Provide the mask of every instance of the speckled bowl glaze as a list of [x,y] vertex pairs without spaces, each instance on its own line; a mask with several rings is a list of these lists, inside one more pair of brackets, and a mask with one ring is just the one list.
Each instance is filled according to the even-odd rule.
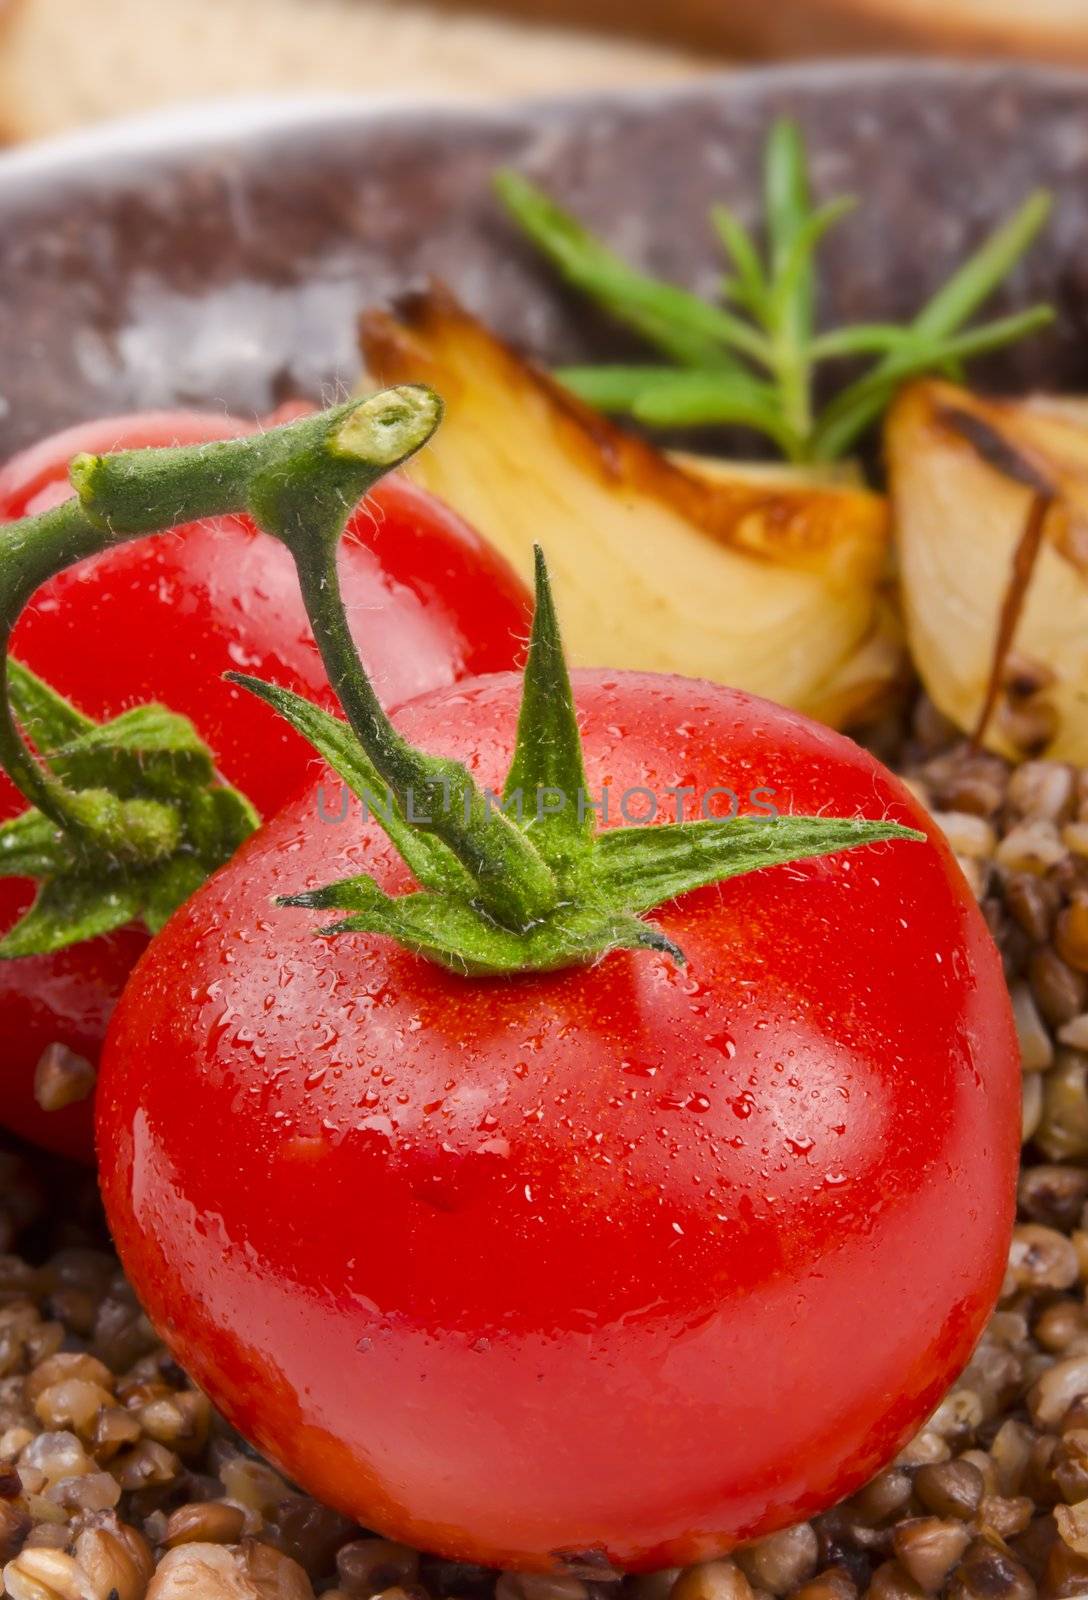
[[805,126],[819,190],[860,194],[866,203],[836,233],[826,256],[826,315],[884,319],[908,315],[980,235],[1036,184],[1051,186],[1059,203],[1046,239],[1001,294],[1004,306],[1049,296],[1061,311],[1056,330],[998,358],[981,376],[1001,387],[1085,387],[1088,369],[1088,77],[1020,67],[865,62],[750,72],[659,90],[495,109],[357,103],[263,104],[147,122],[0,157],[0,454],[73,420],[140,407],[196,402],[253,412],[296,393],[317,398],[352,382],[357,374],[356,325],[360,310],[434,274],[521,346],[549,359],[621,354],[631,343],[559,286],[498,210],[488,181],[496,165],[513,164],[541,180],[635,261],[710,292],[722,267],[706,214],[711,201],[726,200],[750,219],[758,209],[759,152],[770,118],[787,111]]

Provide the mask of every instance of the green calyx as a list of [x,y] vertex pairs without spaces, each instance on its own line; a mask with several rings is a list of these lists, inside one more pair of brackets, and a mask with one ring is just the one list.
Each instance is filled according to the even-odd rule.
[[[364,931],[384,935],[457,973],[498,975],[550,970],[596,960],[613,949],[651,949],[682,961],[682,953],[644,914],[681,894],[749,871],[890,840],[919,840],[925,836],[885,820],[791,816],[704,821],[595,831],[572,693],[543,556],[537,551],[536,606],[513,760],[500,796],[483,791],[464,764],[412,747],[388,718],[356,653],[342,599],[337,562],[338,543],[354,506],[379,477],[425,443],[439,422],[442,402],[427,388],[406,385],[249,438],[195,447],[78,457],[70,469],[78,499],[5,528],[0,561],[0,663],[22,606],[53,572],[97,550],[205,516],[244,511],[289,550],[325,669],[347,717],[343,722],[285,689],[233,673],[226,675],[277,709],[308,740],[378,819],[420,887],[391,897],[367,874],[284,898],[282,905],[343,913],[321,933]],[[154,930],[257,822],[245,798],[216,780],[212,757],[186,721],[157,706],[141,706],[99,728],[9,658],[0,675],[0,760],[34,809],[0,829],[6,871],[43,880],[36,906],[0,946],[0,956],[52,950],[140,918]]]
[[229,675],[275,708],[312,744],[382,826],[421,886],[417,891],[391,897],[367,874],[281,898],[280,905],[345,914],[317,930],[324,935],[365,932],[381,934],[461,975],[502,975],[547,971],[592,961],[615,949],[654,949],[682,963],[683,952],[643,914],[688,891],[766,867],[890,840],[922,840],[923,834],[884,820],[793,816],[747,817],[595,831],[574,704],[544,558],[536,551],[536,606],[513,759],[501,795],[482,791],[463,766],[411,750],[416,782],[399,789],[372,725],[350,728],[290,692],[238,674]]
[[188,720],[159,705],[139,705],[103,725],[94,723],[6,653],[15,622],[35,590],[53,574],[84,557],[151,533],[217,514],[247,512],[288,542],[301,526],[308,549],[334,552],[349,513],[376,480],[426,442],[440,417],[441,404],[430,390],[410,386],[357,400],[265,433],[199,446],[78,456],[69,471],[77,496],[50,511],[5,526],[0,559],[0,760],[31,809],[0,827],[0,875],[36,878],[41,886],[32,907],[0,943],[0,958],[45,954],[141,920],[152,933],[257,826],[259,817],[244,796],[217,778],[213,757]]
[[88,719],[13,658],[8,661],[9,692],[17,717],[48,767],[53,791],[67,818],[63,827],[35,807],[0,826],[0,874],[39,879],[40,888],[32,906],[0,943],[0,958],[47,954],[140,920],[153,934],[209,874],[228,859],[259,822],[254,809],[240,792],[217,780],[212,756],[187,720],[157,705],[141,705],[102,725]]

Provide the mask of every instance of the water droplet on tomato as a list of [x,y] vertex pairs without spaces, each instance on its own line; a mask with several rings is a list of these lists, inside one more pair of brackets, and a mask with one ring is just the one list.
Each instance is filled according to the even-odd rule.
[[659,1069],[658,1066],[632,1060],[622,1059],[620,1065],[621,1071],[629,1075],[650,1079],[656,1076]]
[[719,1052],[728,1059],[733,1059],[736,1054],[736,1044],[732,1036],[726,1032],[705,1036],[704,1042],[713,1049]]
[[664,1095],[657,1097],[655,1102],[658,1108],[666,1111],[679,1110],[684,1109],[685,1105],[684,1099],[678,1096],[670,1095]]

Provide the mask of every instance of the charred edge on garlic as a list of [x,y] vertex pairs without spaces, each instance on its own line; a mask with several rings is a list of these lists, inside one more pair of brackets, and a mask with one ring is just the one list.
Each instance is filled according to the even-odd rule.
[[1001,474],[1049,499],[1054,499],[1058,492],[1056,485],[1028,456],[1015,446],[993,425],[975,413],[960,407],[945,405],[936,407],[935,418],[939,425],[954,433],[972,448],[985,463]]

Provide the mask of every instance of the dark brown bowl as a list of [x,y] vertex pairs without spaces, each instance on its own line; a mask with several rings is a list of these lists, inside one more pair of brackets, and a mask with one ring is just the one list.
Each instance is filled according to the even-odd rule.
[[1038,183],[1052,187],[1059,203],[1047,236],[999,298],[1005,308],[1048,296],[1061,312],[1057,329],[992,362],[982,376],[1001,387],[1088,388],[1088,78],[1026,67],[864,63],[750,72],[659,90],[498,109],[373,108],[363,104],[250,108],[225,119],[174,119],[0,157],[0,455],[73,420],[135,408],[186,403],[255,411],[296,393],[318,398],[355,380],[358,312],[434,273],[515,342],[551,360],[631,350],[630,342],[563,290],[500,214],[488,183],[495,166],[511,162],[540,179],[631,258],[681,281],[712,292],[722,266],[705,214],[721,198],[751,219],[757,209],[759,151],[770,118],[787,111],[804,124],[820,191],[857,193],[865,203],[837,233],[827,255],[825,314],[838,319],[906,317],[981,235]]

